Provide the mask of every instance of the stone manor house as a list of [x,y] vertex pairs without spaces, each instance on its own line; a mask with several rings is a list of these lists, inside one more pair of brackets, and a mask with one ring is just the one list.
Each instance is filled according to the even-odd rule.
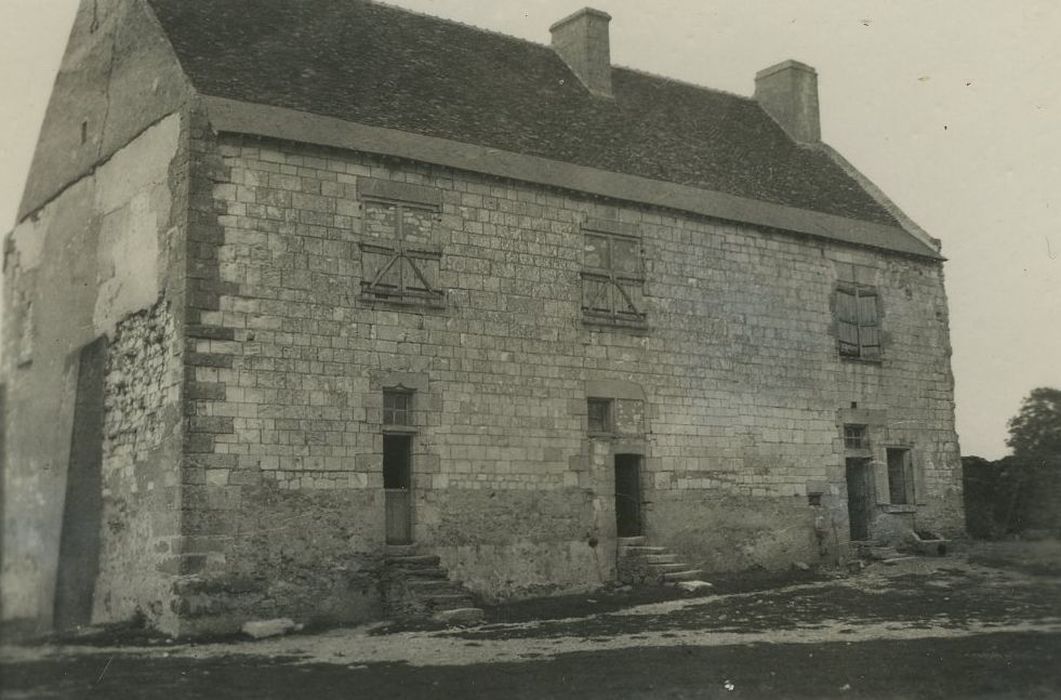
[[608,14],[585,8],[555,23],[550,47],[365,0],[83,0],[56,83],[16,225],[3,245],[3,618],[7,628],[33,631],[139,618],[170,633],[226,632],[255,617],[361,621],[384,615],[383,573],[388,550],[438,557],[438,570],[481,599],[496,600],[592,589],[616,580],[619,537],[641,537],[705,573],[843,561],[855,540],[891,541],[914,528],[957,533],[963,521],[941,247],[820,138],[817,72],[791,59],[757,72],[751,99],[610,65]]

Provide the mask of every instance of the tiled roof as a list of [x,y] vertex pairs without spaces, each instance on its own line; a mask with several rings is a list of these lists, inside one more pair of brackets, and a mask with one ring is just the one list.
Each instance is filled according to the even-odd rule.
[[754,100],[622,68],[613,69],[614,99],[592,97],[550,47],[365,0],[149,0],[192,83],[202,94],[298,110],[373,126],[390,128],[511,151],[894,226],[897,221],[823,152],[795,145]]

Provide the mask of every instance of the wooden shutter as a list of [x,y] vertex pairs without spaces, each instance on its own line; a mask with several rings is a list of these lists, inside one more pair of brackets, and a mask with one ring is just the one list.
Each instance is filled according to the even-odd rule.
[[880,355],[880,342],[878,300],[876,292],[869,290],[858,290],[857,295],[857,307],[860,356],[870,359],[877,359]]
[[906,494],[906,502],[910,505],[915,505],[917,501],[918,491],[915,477],[912,450],[904,450],[903,455],[903,469]]
[[873,468],[876,502],[880,505],[886,505],[890,503],[889,482],[889,472],[887,460],[882,462],[874,458],[873,464]]
[[858,299],[854,290],[838,289],[836,293],[836,313],[837,329],[840,353],[844,355],[859,356],[859,326]]

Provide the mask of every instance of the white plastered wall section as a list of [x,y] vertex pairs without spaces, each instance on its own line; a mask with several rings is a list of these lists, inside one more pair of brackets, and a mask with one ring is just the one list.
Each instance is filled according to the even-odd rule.
[[5,284],[5,318],[18,318],[14,304],[21,298],[32,302],[33,350],[28,362],[18,363],[11,351],[21,332],[8,323],[4,329],[3,382],[8,385],[3,564],[2,582],[4,619],[36,618],[45,628],[51,617],[73,413],[77,366],[69,357],[98,336],[112,335],[119,321],[156,303],[164,291],[174,250],[172,229],[174,200],[169,171],[180,148],[182,133],[181,114],[172,114],[155,124],[84,177],[72,183],[37,212],[20,223],[11,234]]

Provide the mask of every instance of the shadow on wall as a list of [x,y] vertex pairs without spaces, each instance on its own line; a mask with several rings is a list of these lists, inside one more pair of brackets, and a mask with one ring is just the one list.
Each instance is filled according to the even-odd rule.
[[74,424],[62,520],[53,623],[56,629],[62,630],[90,624],[92,615],[96,579],[99,571],[100,535],[102,515],[102,485],[101,476],[103,433],[104,375],[107,351],[107,338],[101,337],[80,350],[75,405]]

